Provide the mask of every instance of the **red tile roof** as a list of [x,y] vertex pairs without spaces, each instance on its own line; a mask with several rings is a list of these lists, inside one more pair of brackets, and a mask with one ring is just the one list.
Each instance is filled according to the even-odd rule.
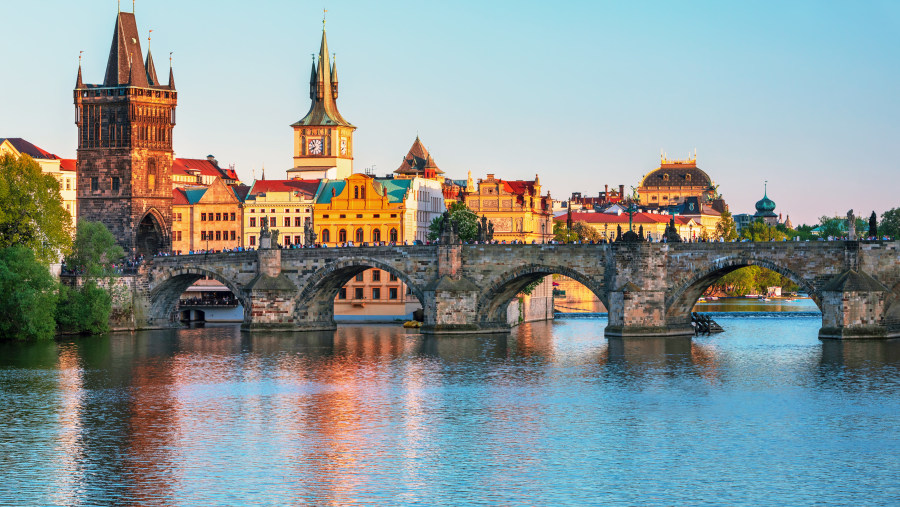
[[60,169],[63,171],[70,171],[75,172],[77,165],[77,159],[60,159]]
[[[628,223],[629,219],[628,214],[624,213],[620,215],[603,213],[584,213],[572,212],[572,222],[601,223]],[[667,223],[672,218],[668,215],[648,213],[634,213],[633,223],[638,224]],[[686,225],[691,219],[675,215],[675,223],[678,225]],[[563,223],[567,221],[567,215],[563,214],[555,217],[555,221]]]
[[320,180],[256,180],[249,192],[250,195],[272,192],[289,192],[300,191],[310,198],[314,197],[319,186]]
[[176,171],[182,171],[186,174],[190,174],[189,170],[199,171],[202,175],[209,176],[222,177],[223,173],[213,163],[206,159],[196,159],[176,158],[173,165],[173,173]]
[[189,202],[183,190],[179,188],[173,188],[173,205],[188,205]]
[[35,159],[47,159],[54,160],[60,158],[56,155],[48,152],[22,138],[0,138],[0,144],[4,141],[9,141],[17,151],[23,154],[26,154]]

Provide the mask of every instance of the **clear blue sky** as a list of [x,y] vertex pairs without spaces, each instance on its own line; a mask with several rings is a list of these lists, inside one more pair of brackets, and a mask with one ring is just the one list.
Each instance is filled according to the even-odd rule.
[[[380,175],[394,170],[418,133],[442,169],[455,178],[492,172],[505,179],[533,178],[536,172],[556,199],[577,191],[595,195],[605,184],[633,186],[658,164],[660,148],[676,158],[698,149],[699,165],[714,178],[735,213],[752,211],[768,178],[770,196],[795,224],[854,208],[858,216],[899,206],[898,155],[900,141],[900,2],[773,1],[769,2],[529,1],[492,2],[137,0],[136,15],[141,33],[153,28],[152,48],[162,77],[172,50],[179,98],[175,144],[176,156],[199,158],[212,153],[224,164],[234,163],[245,181],[265,163],[267,178],[281,177],[292,164],[292,123],[307,113],[310,54],[318,51],[323,6],[328,8],[328,42],[339,63],[341,113],[357,126],[355,170],[373,166]],[[0,44],[4,58],[0,136],[20,136],[64,157],[74,157],[76,136],[72,98],[79,50],[84,50],[84,80],[89,83],[102,82],[116,13],[115,0],[3,2]]]

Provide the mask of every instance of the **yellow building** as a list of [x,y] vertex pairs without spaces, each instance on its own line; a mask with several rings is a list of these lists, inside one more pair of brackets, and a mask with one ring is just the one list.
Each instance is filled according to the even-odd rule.
[[221,179],[217,178],[207,187],[173,188],[172,252],[176,254],[185,254],[206,251],[218,251],[236,249],[242,245],[241,224],[242,212],[240,199],[236,187],[225,185]]
[[477,190],[464,196],[465,204],[479,216],[485,216],[494,226],[494,240],[501,241],[519,240],[528,243],[534,242],[542,243],[553,239],[552,210],[552,200],[549,194],[542,196],[540,181],[537,175],[534,181],[522,180],[504,180],[495,178],[493,174],[488,174],[486,179],[479,179]]
[[77,173],[75,159],[62,159],[56,155],[48,152],[22,138],[0,138],[0,155],[7,154],[17,157],[23,154],[28,155],[39,164],[43,173],[50,174],[54,176],[60,184],[60,193],[63,205],[72,217],[73,232],[76,225],[77,207],[76,184]]
[[364,174],[353,174],[344,180],[324,181],[314,207],[314,221],[318,242],[331,246],[351,244],[356,246],[384,242],[402,243],[411,239],[405,233],[404,198],[413,180],[379,180]]
[[314,202],[320,185],[320,180],[256,180],[247,193],[243,206],[243,221],[244,247],[258,248],[258,240],[263,223],[267,220],[270,229],[279,231],[279,244],[285,247],[296,245],[305,245],[305,234],[307,225],[312,228]]
[[639,185],[638,191],[641,205],[649,207],[665,207],[676,204],[680,204],[690,197],[697,197],[701,203],[707,203],[716,197],[716,188],[710,176],[698,167],[696,154],[691,158],[680,160],[668,160],[665,155],[661,156],[660,166],[643,177]]

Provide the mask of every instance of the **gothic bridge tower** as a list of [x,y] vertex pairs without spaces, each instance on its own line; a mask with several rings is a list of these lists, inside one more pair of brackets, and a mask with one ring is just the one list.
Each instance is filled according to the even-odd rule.
[[314,58],[312,66],[309,87],[311,106],[306,116],[292,125],[294,132],[294,168],[287,171],[290,178],[304,179],[344,179],[352,173],[353,150],[353,133],[356,128],[342,117],[337,107],[338,89],[338,80],[336,64],[330,61],[324,25],[317,65]]
[[104,222],[129,255],[154,253],[169,250],[172,213],[172,184],[171,171],[173,160],[172,137],[177,99],[171,65],[167,84],[160,84],[149,47],[144,59],[134,13],[119,12],[117,16],[105,77],[102,84],[83,84],[80,63],[74,92],[75,120],[78,130],[77,169],[78,219]]

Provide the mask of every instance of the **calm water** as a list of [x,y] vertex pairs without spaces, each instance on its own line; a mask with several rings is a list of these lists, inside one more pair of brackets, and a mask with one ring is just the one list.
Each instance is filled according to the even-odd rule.
[[816,338],[820,317],[801,315],[716,316],[727,333],[690,340],[607,341],[602,335],[605,319],[577,319],[523,326],[510,336],[426,339],[393,327],[343,327],[335,334],[242,334],[233,327],[129,334],[51,344],[0,346],[0,505],[552,505],[617,504],[702,505],[883,505],[900,503],[900,342],[822,343]]

